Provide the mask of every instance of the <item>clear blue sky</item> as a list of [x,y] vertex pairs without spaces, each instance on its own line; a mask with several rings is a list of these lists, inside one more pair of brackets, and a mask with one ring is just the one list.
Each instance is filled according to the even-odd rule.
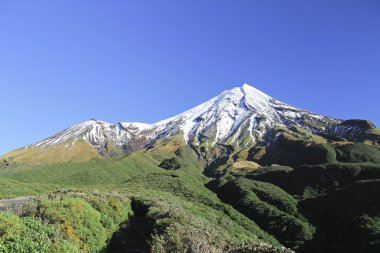
[[264,0],[200,0],[120,1],[72,0],[59,1],[43,0],[0,0],[0,102],[1,114],[0,137],[0,153],[29,144],[53,134],[71,125],[90,118],[95,118],[111,122],[126,121],[137,121],[151,123],[177,114],[211,98],[221,92],[246,82],[282,101],[309,110],[338,118],[368,118],[380,126],[380,0]]

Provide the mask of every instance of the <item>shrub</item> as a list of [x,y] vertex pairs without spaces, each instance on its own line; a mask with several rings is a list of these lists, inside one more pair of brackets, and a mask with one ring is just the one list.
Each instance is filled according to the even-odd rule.
[[243,178],[232,180],[220,185],[214,190],[219,194],[220,198],[233,206],[238,210],[257,223],[262,228],[274,236],[286,246],[296,248],[308,241],[312,239],[316,229],[308,223],[299,212],[297,208],[298,202],[293,197],[282,190],[278,187],[268,183],[255,181]]
[[46,224],[39,220],[28,217],[24,217],[22,218],[10,213],[0,213],[0,252],[7,253],[24,253],[35,252],[48,253],[53,252],[72,253],[79,252],[79,250],[71,241],[64,239],[57,225]]
[[37,214],[41,219],[51,221],[49,222],[60,224],[62,231],[66,236],[69,239],[75,242],[80,249],[85,252],[98,252],[103,247],[106,242],[106,232],[101,222],[101,214],[92,208],[91,205],[84,200],[70,197],[71,198],[64,198],[61,200],[42,200],[38,205],[38,209]]
[[116,193],[98,193],[94,192],[80,193],[61,191],[44,195],[33,200],[28,204],[20,209],[20,215],[25,217],[20,218],[14,214],[4,213],[0,213],[0,252],[9,252],[100,252],[105,246],[113,233],[118,227],[121,222],[127,219],[131,211],[130,204],[130,200],[126,197]]
[[169,158],[171,159],[167,159],[162,162],[159,166],[159,167],[169,170],[176,170],[180,168],[181,168],[181,164],[178,162],[176,158]]

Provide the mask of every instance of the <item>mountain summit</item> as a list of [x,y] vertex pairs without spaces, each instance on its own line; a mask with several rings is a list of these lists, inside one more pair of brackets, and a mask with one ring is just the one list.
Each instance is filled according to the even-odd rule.
[[284,127],[299,126],[303,127],[309,131],[313,131],[319,129],[318,125],[322,125],[326,126],[340,121],[330,118],[305,111],[281,102],[271,97],[251,86],[245,84],[241,87],[237,87],[226,91],[206,102],[179,115],[157,123],[151,128],[161,135],[181,134],[188,143],[194,141],[197,143],[206,137],[213,142],[209,143],[213,146],[218,143],[229,144],[235,141],[253,144],[262,139],[267,131],[275,126]]
[[168,137],[176,136],[180,138],[197,153],[200,159],[204,159],[209,162],[224,152],[226,146],[233,147],[235,151],[249,147],[266,146],[273,142],[282,132],[295,133],[294,136],[313,134],[335,134],[344,135],[346,130],[353,129],[348,126],[340,125],[342,121],[303,110],[281,102],[245,83],[244,85],[225,91],[206,102],[174,117],[153,124],[133,123],[122,122],[114,124],[92,119],[70,127],[42,141],[11,152],[2,157],[9,162],[34,163],[79,162],[104,157],[122,156],[137,150],[149,147],[159,140]]

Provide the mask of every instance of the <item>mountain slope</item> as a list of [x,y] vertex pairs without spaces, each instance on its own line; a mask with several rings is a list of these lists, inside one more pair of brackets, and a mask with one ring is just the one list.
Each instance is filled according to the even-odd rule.
[[143,148],[146,143],[146,137],[138,134],[149,125],[138,123],[122,123],[112,124],[92,119],[66,129],[42,141],[8,153],[0,158],[6,160],[9,164],[16,163],[29,163],[33,164],[42,163],[48,163],[82,162],[105,157],[123,156],[135,150]]

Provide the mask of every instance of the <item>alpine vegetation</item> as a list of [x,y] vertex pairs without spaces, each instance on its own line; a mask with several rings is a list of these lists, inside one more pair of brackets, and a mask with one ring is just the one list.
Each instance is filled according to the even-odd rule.
[[152,124],[129,122],[109,123],[94,119],[79,123],[41,141],[7,153],[0,158],[0,252],[192,252],[196,253],[285,252],[315,253],[334,252],[380,252],[380,131],[371,121],[356,119],[342,120],[307,111],[279,101],[249,85],[245,84],[224,92],[204,103],[178,115]]

